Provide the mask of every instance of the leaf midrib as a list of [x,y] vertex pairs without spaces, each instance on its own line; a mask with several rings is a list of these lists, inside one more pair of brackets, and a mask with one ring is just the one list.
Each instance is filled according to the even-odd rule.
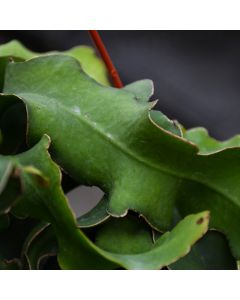
[[[57,105],[61,107],[61,109],[74,116],[77,117],[83,122],[92,130],[96,132],[108,142],[109,142],[116,148],[126,155],[131,157],[135,161],[142,163],[149,168],[153,168],[159,172],[165,173],[170,176],[180,179],[188,180],[202,184],[206,186],[210,189],[224,197],[230,200],[239,207],[239,203],[236,202],[236,199],[230,197],[223,192],[224,191],[219,190],[215,187],[210,185],[204,181],[194,178],[190,178],[184,174],[180,173],[180,174],[168,169],[165,169],[161,164],[161,168],[150,162],[145,160],[140,156],[136,155],[122,144],[113,139],[108,136],[106,132],[103,131],[97,126],[92,125],[93,122],[88,118],[83,117],[82,112],[80,115],[74,112],[63,104],[53,97],[51,97],[51,101],[54,100]],[[44,97],[36,93],[17,93],[22,100],[27,105],[32,102],[25,99],[24,95],[27,95],[29,97],[36,97],[45,99]],[[45,108],[46,104],[38,100],[37,104]]]

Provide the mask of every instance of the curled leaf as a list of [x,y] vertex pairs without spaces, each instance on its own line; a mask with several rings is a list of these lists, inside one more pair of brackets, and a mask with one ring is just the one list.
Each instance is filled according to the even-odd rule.
[[44,222],[40,222],[29,234],[25,241],[22,251],[22,260],[26,259],[28,269],[41,269],[42,262],[48,258],[52,256],[57,256],[58,247],[56,238],[53,229],[49,224]]
[[237,135],[228,140],[224,141],[219,141],[209,136],[208,132],[205,128],[199,127],[188,130],[184,133],[184,137],[198,146],[201,154],[206,155],[216,153],[216,152],[231,148],[240,148],[240,135]]
[[[208,226],[209,212],[205,212],[194,215],[190,215],[180,222],[171,232],[167,232],[158,239],[155,244],[151,243],[150,235],[141,228],[132,222],[120,221],[120,228],[117,226],[111,226],[111,222],[109,223],[109,227],[106,229],[107,223],[105,224],[103,232],[100,232],[96,242],[103,248],[98,248],[94,247],[95,251],[110,261],[115,262],[115,264],[123,267],[127,269],[160,269],[165,266],[174,262],[189,252],[192,245],[207,232]],[[61,266],[73,269],[83,268],[84,265],[79,254],[72,249],[73,244],[69,244],[68,251],[74,256],[70,259],[66,249],[62,253],[60,248],[59,261]],[[122,230],[125,226],[126,230]]]
[[[62,55],[51,55],[37,58],[21,63],[11,63],[7,66],[4,91],[0,101],[6,102],[11,97],[7,95],[11,93],[16,100],[23,101],[28,111],[28,134],[29,142],[32,146],[46,133],[52,138],[52,144],[50,150],[53,159],[76,180],[86,184],[99,186],[106,194],[108,198],[107,212],[113,216],[124,217],[130,209],[143,215],[146,220],[157,230],[166,230],[171,224],[175,203],[182,215],[205,210],[211,210],[210,227],[217,229],[225,233],[229,241],[232,252],[237,260],[240,256],[239,228],[240,212],[240,187],[239,183],[240,163],[240,152],[238,147],[225,149],[206,155],[202,155],[198,146],[180,136],[180,131],[174,132],[172,126],[168,127],[161,124],[169,124],[168,120],[161,118],[161,113],[154,117],[149,111],[154,104],[136,100],[136,95],[141,95],[142,91],[138,93],[121,89],[116,89],[99,85],[85,74],[76,60],[70,57]],[[41,207],[37,213],[42,212],[42,216],[55,224],[54,209],[49,210],[49,206],[44,202],[48,209]],[[42,166],[39,162],[38,167],[41,171]],[[47,168],[42,174],[48,174]],[[45,201],[50,198],[45,194]],[[62,198],[58,195],[57,199]]]
[[107,212],[107,208],[108,200],[106,196],[104,196],[96,206],[90,211],[77,219],[77,223],[79,228],[86,228],[95,226],[107,220],[110,216]]

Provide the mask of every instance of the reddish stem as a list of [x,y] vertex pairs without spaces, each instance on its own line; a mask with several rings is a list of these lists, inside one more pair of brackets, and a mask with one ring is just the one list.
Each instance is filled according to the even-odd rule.
[[123,85],[120,78],[118,73],[110,57],[98,32],[99,31],[93,30],[89,30],[89,32],[93,41],[101,56],[105,64],[112,79],[113,83],[116,88],[122,88],[123,86]]

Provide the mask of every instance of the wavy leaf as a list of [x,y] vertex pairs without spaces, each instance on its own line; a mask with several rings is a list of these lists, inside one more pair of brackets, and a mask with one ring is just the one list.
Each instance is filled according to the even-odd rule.
[[105,195],[98,204],[89,212],[83,215],[77,219],[77,223],[79,228],[86,228],[95,226],[100,224],[108,219],[109,219],[110,215],[107,213],[107,209],[108,199]]
[[154,90],[154,86],[152,81],[148,79],[144,79],[146,80],[140,80],[127,85],[123,87],[123,89],[130,92],[134,94],[136,100],[140,102],[148,102],[150,98],[153,94]]
[[[23,165],[16,160],[16,157],[12,156],[4,156],[0,155],[0,214],[7,214],[10,210],[16,203],[21,197],[23,193],[23,185],[24,185],[23,181],[25,177],[29,177],[32,180],[36,180],[36,183],[42,187],[48,183],[48,179],[44,177],[44,175],[37,169],[30,165]],[[28,152],[25,153],[28,154]]]
[[[66,51],[63,51],[64,54],[75,58],[81,63],[82,67],[86,73],[100,83],[104,85],[109,85],[108,74],[107,70],[104,64],[101,59],[96,56],[94,49],[88,46],[78,46]],[[17,40],[13,40],[9,42],[0,46],[0,90],[3,85],[4,72],[6,67],[9,62],[9,58],[17,61],[24,60],[28,60],[34,57],[44,55],[55,54],[60,52],[55,51],[44,53],[40,53],[34,52],[28,49]]]
[[[145,80],[140,80],[127,85],[123,87],[123,90],[125,90],[132,93],[137,101],[145,103],[149,101],[150,97],[153,95],[154,87],[153,83],[152,81],[148,79],[143,79]],[[156,125],[161,127],[168,131],[172,132],[172,133],[177,135],[182,136],[181,128],[178,123],[173,121],[169,119],[162,113],[163,112],[151,110],[150,113],[151,118],[156,124]]]
[[68,55],[75,58],[80,62],[83,69],[86,73],[98,82],[104,85],[108,86],[110,85],[108,77],[108,72],[104,64],[101,59],[97,57],[95,52],[94,49],[88,46],[78,46],[66,51],[62,52],[63,54]]
[[[231,249],[236,259],[240,257],[239,223],[240,217],[240,187],[239,183],[240,165],[240,152],[238,148],[229,148],[210,155],[200,155],[197,146],[157,125],[149,115],[149,110],[153,104],[137,101],[133,93],[123,90],[100,86],[83,72],[76,60],[66,56],[53,55],[33,59],[23,63],[10,63],[7,68],[4,92],[8,94],[16,94],[26,105],[28,111],[29,125],[29,139],[32,144],[38,141],[44,132],[52,137],[51,153],[56,161],[72,176],[77,180],[86,184],[98,186],[109,195],[108,212],[114,216],[124,216],[129,209],[134,210],[143,215],[153,227],[162,230],[168,228],[171,222],[173,207],[176,201],[180,211],[183,215],[210,209],[212,216],[210,226],[224,232],[230,242]],[[5,101],[3,96],[1,101]]]
[[[121,216],[126,214],[128,209],[133,209],[143,214],[153,226],[163,229],[168,228],[171,218],[174,197],[176,192],[173,188],[178,180],[168,172],[162,172],[160,165],[164,157],[159,157],[158,149],[165,140],[160,138],[162,130],[153,124],[147,115],[151,104],[138,102],[134,99],[134,95],[126,91],[101,86],[87,77],[75,60],[64,56],[51,56],[34,59],[23,63],[9,65],[6,80],[5,92],[17,94],[25,102],[28,111],[30,140],[35,143],[43,133],[48,133],[53,140],[52,149],[53,158],[72,176],[77,180],[86,184],[99,185],[109,196],[109,204],[108,211],[113,215]],[[63,139],[64,134],[67,137],[74,137],[74,144]],[[43,78],[37,78],[42,76],[46,68],[50,70]],[[138,187],[141,186],[143,191],[139,196]],[[148,199],[151,199],[151,205],[147,204]],[[57,84],[58,89],[52,88]],[[36,83],[40,79],[41,85]],[[61,108],[58,112],[55,107]],[[68,122],[67,127],[63,121]],[[56,91],[56,96],[51,92]],[[62,84],[60,78],[64,78]],[[30,82],[34,77],[34,82]],[[74,157],[74,161],[70,159]]]
[[[204,212],[196,215],[188,216],[176,226],[171,233],[164,234],[154,246],[153,248],[146,252],[131,255],[125,254],[120,255],[102,250],[91,242],[77,227],[77,222],[62,191],[60,183],[61,178],[59,169],[56,164],[52,161],[47,151],[49,144],[49,138],[45,135],[38,144],[26,152],[15,156],[15,160],[22,165],[29,165],[30,160],[36,173],[44,174],[49,180],[48,185],[44,185],[40,188],[35,188],[39,184],[33,176],[25,173],[23,177],[24,194],[21,200],[17,203],[15,212],[25,215],[29,215],[35,218],[41,219],[51,223],[55,231],[59,246],[59,252],[58,259],[61,267],[65,269],[102,269],[115,268],[120,265],[125,268],[142,269],[156,269],[173,262],[188,252],[192,244],[206,232],[208,224],[208,213]],[[39,247],[35,248],[31,254],[28,250],[30,249],[31,243],[27,240],[24,253],[28,252],[34,266],[38,266]],[[35,236],[36,231],[33,235],[31,233],[30,237]],[[40,245],[43,240],[40,239]]]
[[[80,260],[83,267],[95,269],[97,265],[101,269],[109,268],[113,264],[96,252],[93,245],[80,230],[77,225],[76,219],[61,188],[61,173],[59,168],[51,159],[47,151],[50,141],[49,137],[45,135],[35,146],[26,152],[14,156],[15,161],[19,164],[28,166],[30,162],[35,170],[39,170],[40,174],[44,174],[44,178],[48,178],[48,184],[44,184],[47,181],[39,182],[39,177],[24,172],[22,178],[24,190],[23,195],[12,210],[13,213],[19,217],[24,217],[29,216],[52,224],[57,237],[60,249],[64,253],[73,242],[75,248],[77,243],[77,251],[81,258]],[[34,252],[33,266],[36,266],[36,257]],[[71,260],[71,253],[68,253],[66,258]]]
[[58,247],[56,238],[53,229],[49,223],[44,222],[40,222],[30,233],[26,239],[22,251],[22,260],[26,259],[27,264],[26,269],[32,269],[36,270],[41,269],[44,259],[46,265],[46,259],[52,256],[56,256],[58,251]]
[[186,139],[192,142],[198,146],[201,154],[205,155],[215,153],[228,148],[239,148],[240,146],[240,135],[237,135],[230,139],[225,141],[219,141],[209,136],[208,132],[205,128],[199,127],[200,128],[195,128],[185,131],[184,136]]
[[180,127],[178,123],[169,119],[169,118],[159,111],[152,110],[150,113],[151,120],[156,124],[154,125],[161,127],[161,128],[174,134],[175,135],[182,137],[182,132]]
[[[207,231],[208,225],[208,221],[209,215],[207,211],[196,215],[190,215],[180,222],[171,232],[167,232],[158,239],[155,244],[151,244],[150,239],[150,235],[142,228],[136,225],[135,223],[124,220],[118,221],[112,221],[119,224],[106,223],[97,238],[97,243],[106,250],[110,250],[114,253],[103,253],[122,266],[129,269],[159,269],[187,254],[190,250],[191,245],[203,235]],[[138,253],[143,249],[144,253]]]
[[96,245],[100,248],[109,252],[121,254],[137,254],[141,253],[146,252],[152,249],[154,245],[152,237],[151,227],[147,226],[145,221],[130,215],[124,218],[112,218],[99,227],[95,228],[96,234],[94,240]]

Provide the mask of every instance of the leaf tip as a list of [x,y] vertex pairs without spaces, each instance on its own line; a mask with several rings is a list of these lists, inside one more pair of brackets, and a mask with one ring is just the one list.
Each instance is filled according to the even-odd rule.
[[199,226],[201,225],[206,228],[207,231],[209,223],[210,217],[210,211],[205,211],[197,215],[198,216],[196,220],[196,225],[200,225]]

